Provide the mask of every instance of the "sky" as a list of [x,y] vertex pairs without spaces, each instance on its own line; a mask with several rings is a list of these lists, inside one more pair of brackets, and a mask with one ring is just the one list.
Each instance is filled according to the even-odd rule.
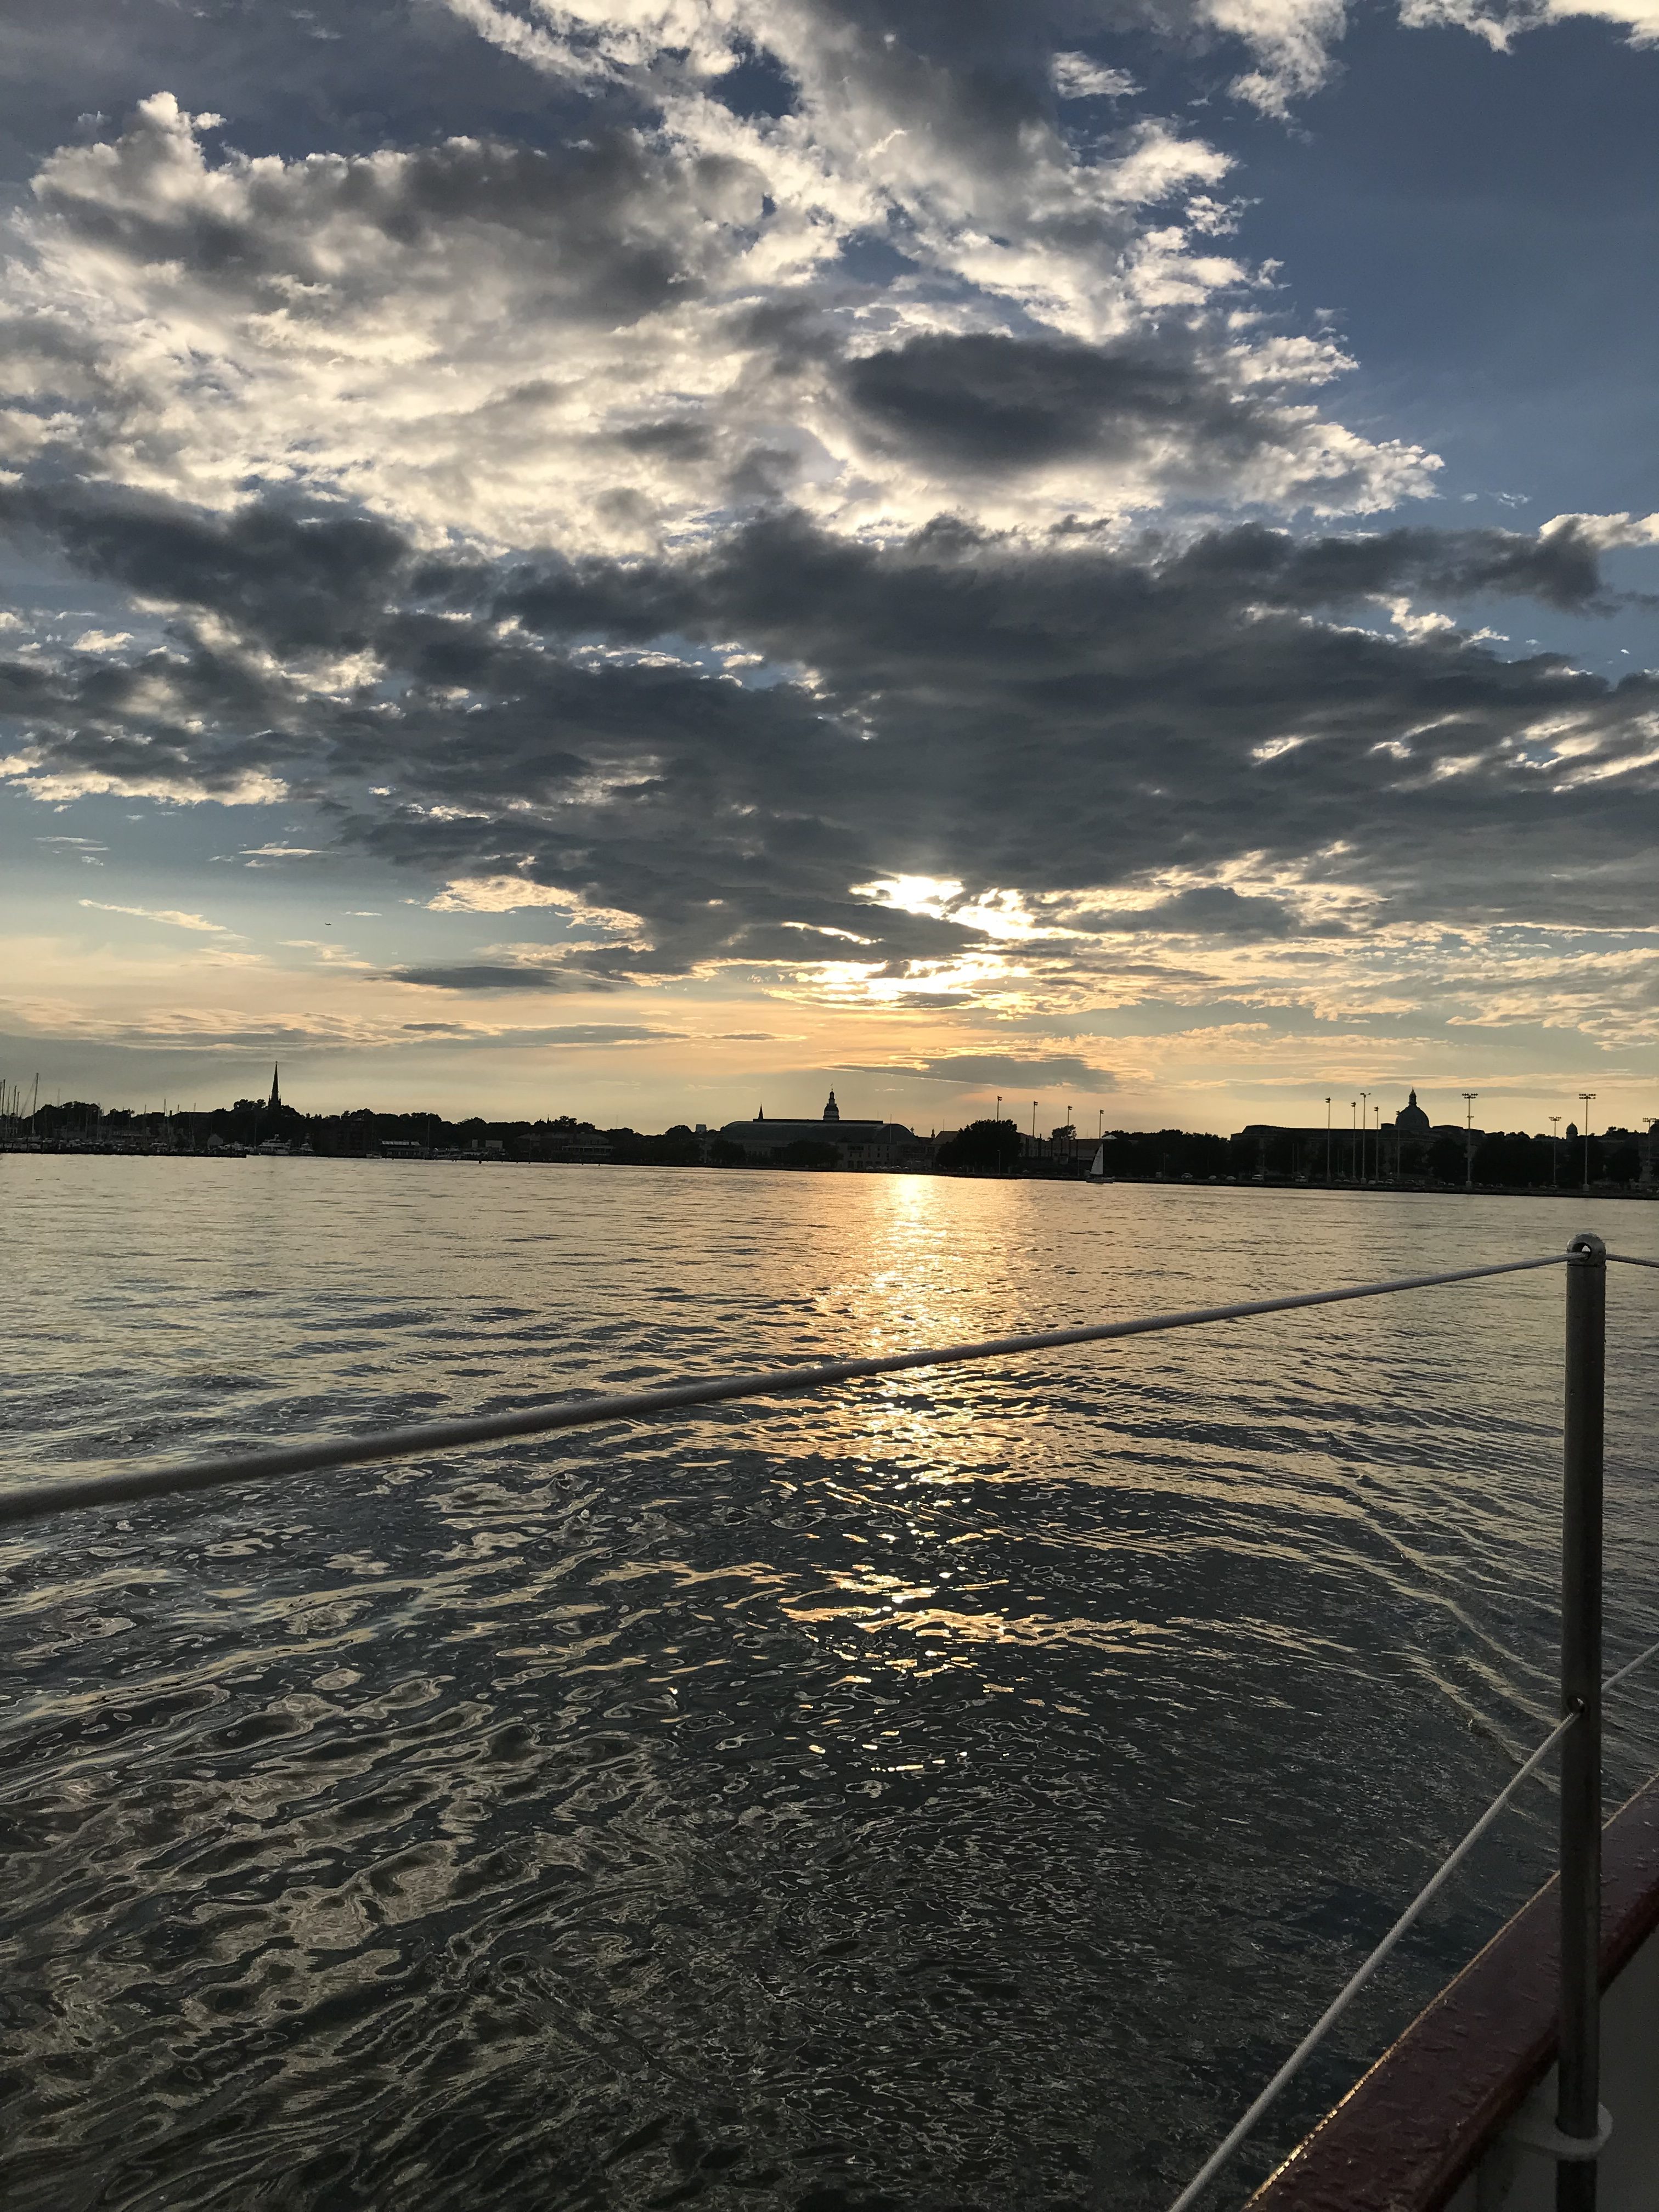
[[1659,0],[11,0],[0,23],[0,1077],[111,1105],[216,1104],[282,1083],[296,1105],[578,1117],[649,1128],[822,1108],[945,1128],[994,1109],[1093,1127],[1348,1122],[1358,1094],[1494,1128],[1659,1115]]

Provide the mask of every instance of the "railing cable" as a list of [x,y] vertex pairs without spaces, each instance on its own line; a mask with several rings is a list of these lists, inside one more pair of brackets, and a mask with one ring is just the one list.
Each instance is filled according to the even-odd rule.
[[357,1437],[228,1456],[177,1466],[31,1482],[0,1492],[0,1526],[13,1525],[74,1509],[118,1504],[356,1464],[444,1451],[478,1443],[651,1416],[683,1408],[746,1398],[789,1395],[852,1380],[997,1357],[1126,1339],[1153,1333],[1322,1306],[1558,1266],[1569,1255],[1559,1253],[1517,1261],[951,1346],[830,1362],[744,1376],[713,1377],[620,1395],[561,1401],[550,1406],[415,1425]]
[[1659,1640],[1656,1642],[1603,1680],[1602,1691],[1604,1695],[1623,1681],[1647,1662],[1659,1654]]
[[1241,2118],[1169,2208],[1169,2212],[1187,2212],[1232,2156],[1263,2115],[1330,2032],[1429,1905],[1437,1896],[1527,1779],[1530,1778],[1577,1719],[1577,1712],[1566,1715],[1519,1768],[1359,1967]]
[[1613,1264],[1628,1265],[1651,1269],[1659,1269],[1659,1260],[1638,1257],[1634,1255],[1616,1254],[1609,1252],[1606,1255],[1607,1261]]
[[[1216,2174],[1272,2103],[1386,1958],[1388,1954],[1526,1778],[1577,1717],[1568,1714],[1515,1776],[1363,1966],[1188,2188],[1170,2209],[1170,2212],[1182,2212]],[[1602,1680],[1604,1696],[1659,1654],[1657,1640]]]

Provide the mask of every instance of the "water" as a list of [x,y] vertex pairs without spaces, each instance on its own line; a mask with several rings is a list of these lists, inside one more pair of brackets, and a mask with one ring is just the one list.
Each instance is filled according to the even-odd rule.
[[[10,2210],[579,2211],[691,2203],[725,2212],[955,2212],[1163,2205],[1552,1717],[1562,1278],[1554,1273],[845,1389],[36,1527],[0,1548],[9,2135],[0,2179]],[[177,1456],[710,1371],[957,1339],[1557,1249],[1578,1225],[1659,1257],[1659,1214],[1637,1206],[654,1170],[5,1158],[4,1463],[9,1475]],[[1548,1869],[1551,1800],[1541,1786],[1504,1825],[1233,2176],[1244,2191]],[[1632,1269],[1611,1279],[1609,1639],[1623,1653],[1659,1632],[1659,1511],[1650,1498],[1659,1288]],[[1650,1687],[1620,1704],[1609,1796],[1659,1765]]]

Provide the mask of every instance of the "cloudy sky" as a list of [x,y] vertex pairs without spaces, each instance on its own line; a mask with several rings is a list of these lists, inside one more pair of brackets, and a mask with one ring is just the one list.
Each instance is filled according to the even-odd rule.
[[227,1100],[263,1084],[277,1054],[295,1102],[576,1114],[641,1126],[843,1106],[945,1127],[1004,1097],[1109,1125],[1345,1120],[1355,1090],[1523,1127],[1595,1090],[1597,1123],[1659,1111],[1658,685],[1659,0],[11,0],[0,27],[0,155],[5,190],[0,651],[0,1073],[109,1104]]

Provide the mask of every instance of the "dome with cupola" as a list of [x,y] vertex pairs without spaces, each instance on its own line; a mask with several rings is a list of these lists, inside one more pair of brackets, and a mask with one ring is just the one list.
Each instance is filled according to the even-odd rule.
[[1427,1138],[1431,1132],[1431,1123],[1425,1112],[1419,1107],[1416,1092],[1414,1089],[1410,1091],[1408,1104],[1396,1114],[1394,1123],[1396,1131],[1403,1137]]

